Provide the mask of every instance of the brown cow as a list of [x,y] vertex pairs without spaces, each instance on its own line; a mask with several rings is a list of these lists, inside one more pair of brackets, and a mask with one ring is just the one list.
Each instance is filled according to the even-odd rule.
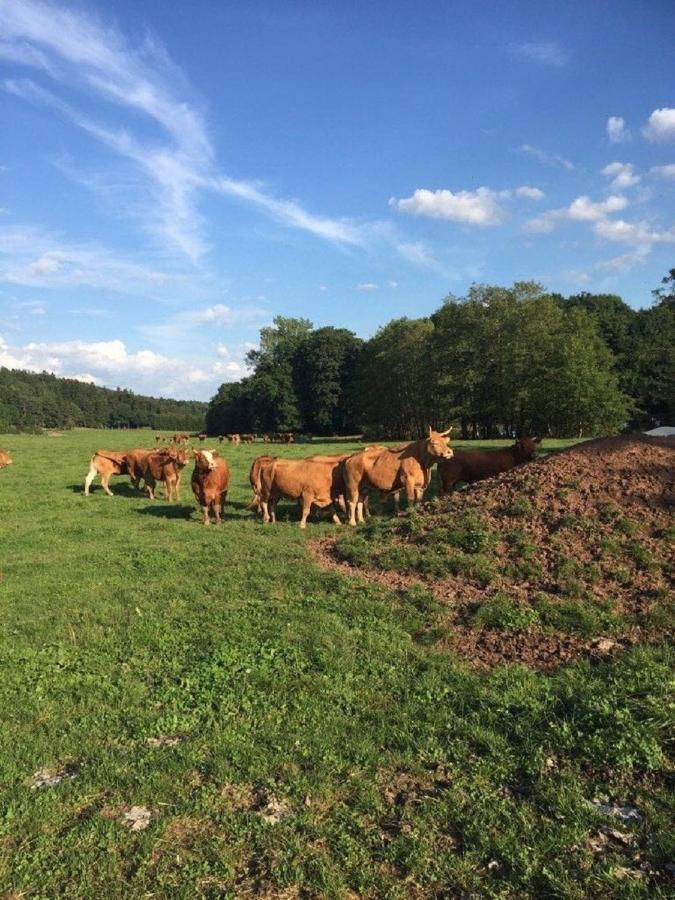
[[151,454],[159,452],[165,452],[166,448],[161,448],[159,450],[144,448],[136,448],[126,452],[126,465],[128,474],[135,489],[140,489],[140,482],[145,473],[145,465],[147,457]]
[[7,466],[13,463],[10,455],[8,451],[0,450],[0,468]]
[[260,503],[263,514],[263,523],[276,522],[276,505],[281,496],[302,501],[302,513],[299,525],[304,529],[312,504],[322,508],[332,506],[332,519],[334,523],[341,524],[336,508],[340,495],[344,493],[341,464],[348,456],[338,457],[316,457],[300,460],[276,459],[261,467],[260,480]]
[[128,474],[127,461],[127,451],[110,451],[99,449],[91,457],[89,470],[84,483],[84,493],[87,497],[90,492],[90,486],[96,475],[100,475],[102,487],[108,496],[113,496],[108,484],[109,480],[112,475]]
[[479,451],[456,449],[452,459],[439,461],[438,468],[441,479],[440,497],[446,495],[452,488],[456,482],[474,482],[505,471],[536,458],[540,438],[523,437],[516,440],[513,446],[505,449]]
[[182,433],[176,433],[173,437],[173,443],[178,444],[187,443],[189,440],[189,435]]
[[249,480],[254,494],[254,498],[249,504],[249,508],[255,508],[258,512],[262,511],[260,498],[261,490],[261,469],[278,457],[267,455],[263,455],[256,458],[252,463],[249,474]]
[[349,509],[349,525],[354,526],[363,520],[363,506],[369,487],[381,492],[392,493],[405,489],[409,505],[419,501],[429,484],[433,465],[440,459],[449,459],[453,456],[448,437],[452,429],[440,433],[429,428],[429,436],[398,448],[387,449],[375,448],[362,450],[348,458],[343,464],[346,497]]
[[229,468],[225,460],[220,457],[217,451],[197,450],[195,454],[195,467],[192,474],[191,484],[193,492],[203,514],[203,521],[205,525],[210,525],[209,510],[213,510],[216,524],[220,524],[222,508],[225,502],[229,486],[230,478]]
[[162,481],[164,485],[164,496],[170,503],[175,492],[176,501],[180,501],[180,486],[182,471],[189,458],[189,451],[171,448],[161,451],[153,452],[141,458],[137,464],[142,472],[149,498],[155,500],[155,489],[157,481]]

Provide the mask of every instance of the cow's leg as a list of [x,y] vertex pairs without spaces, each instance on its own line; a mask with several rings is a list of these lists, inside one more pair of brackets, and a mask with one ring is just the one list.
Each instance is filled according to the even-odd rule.
[[221,497],[220,504],[221,515],[224,516],[224,509],[226,501],[227,495],[227,491],[224,491]]
[[357,517],[357,522],[360,524],[364,522],[364,507],[366,503],[367,493],[360,493],[358,498],[357,505],[356,513]]
[[405,490],[409,508],[415,504],[417,496],[417,488],[413,477],[405,477]]
[[101,473],[101,484],[105,492],[109,496],[113,496],[113,494],[109,487],[109,480],[111,473]]
[[85,496],[89,496],[90,491],[90,487],[93,481],[97,474],[97,470],[93,463],[91,463],[89,470],[85,479],[84,486],[84,492]]
[[302,513],[299,527],[305,530],[307,521],[312,505],[312,494],[308,492],[303,492],[302,497]]
[[271,519],[269,511],[269,506],[268,501],[260,500],[260,507],[262,512],[263,520],[264,524],[270,523]]
[[180,502],[180,489],[182,473],[179,473],[176,480],[175,485],[175,497],[177,502]]
[[216,496],[214,500],[212,505],[215,519],[215,522],[217,525],[221,524],[221,513],[222,497]]

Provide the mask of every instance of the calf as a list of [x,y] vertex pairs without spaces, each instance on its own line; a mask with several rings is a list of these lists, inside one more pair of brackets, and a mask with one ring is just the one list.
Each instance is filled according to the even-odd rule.
[[102,488],[108,496],[113,496],[108,484],[111,476],[116,475],[128,474],[127,459],[128,451],[117,451],[97,450],[91,457],[89,470],[84,483],[84,495],[89,496],[91,484],[96,476],[100,475]]
[[523,437],[517,440],[512,447],[498,450],[455,450],[452,459],[441,460],[438,465],[441,481],[440,497],[446,495],[458,481],[471,483],[508,470],[536,458],[540,438]]
[[276,522],[276,505],[281,496],[302,501],[302,509],[300,528],[304,529],[312,504],[322,508],[331,506],[333,523],[341,524],[336,507],[344,490],[341,464],[347,455],[340,457],[316,457],[300,460],[277,459],[262,467],[260,481],[260,503],[263,514],[263,522]]
[[12,464],[12,460],[8,451],[0,450],[0,468],[2,468],[11,464]]
[[175,492],[176,501],[180,501],[180,486],[182,471],[187,463],[189,456],[188,450],[171,449],[151,453],[144,457],[140,465],[142,473],[150,499],[155,499],[155,489],[157,481],[162,481],[164,485],[164,496],[170,503]]
[[225,502],[230,482],[230,472],[226,461],[219,456],[217,451],[197,450],[195,454],[195,467],[192,474],[191,484],[193,492],[203,515],[203,524],[210,525],[209,511],[213,510],[216,524],[220,524],[222,508]]

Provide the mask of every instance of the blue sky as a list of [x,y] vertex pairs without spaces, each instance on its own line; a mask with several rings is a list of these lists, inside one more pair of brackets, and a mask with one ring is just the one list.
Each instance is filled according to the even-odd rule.
[[394,316],[431,313],[448,293],[463,295],[472,282],[507,284],[532,277],[559,293],[616,292],[635,307],[649,304],[652,290],[675,262],[675,5],[671,2],[422,2],[234,2],[157,0],[65,3],[0,0],[0,365],[52,371],[166,396],[207,399],[221,382],[245,375],[244,354],[275,314],[306,316],[318,326],[335,323],[366,337]]

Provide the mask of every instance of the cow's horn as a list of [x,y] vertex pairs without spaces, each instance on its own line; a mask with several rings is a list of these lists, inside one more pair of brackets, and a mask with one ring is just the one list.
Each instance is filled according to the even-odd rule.
[[451,427],[446,431],[441,433],[442,436],[449,436],[451,433],[453,429],[453,426],[449,426]]

